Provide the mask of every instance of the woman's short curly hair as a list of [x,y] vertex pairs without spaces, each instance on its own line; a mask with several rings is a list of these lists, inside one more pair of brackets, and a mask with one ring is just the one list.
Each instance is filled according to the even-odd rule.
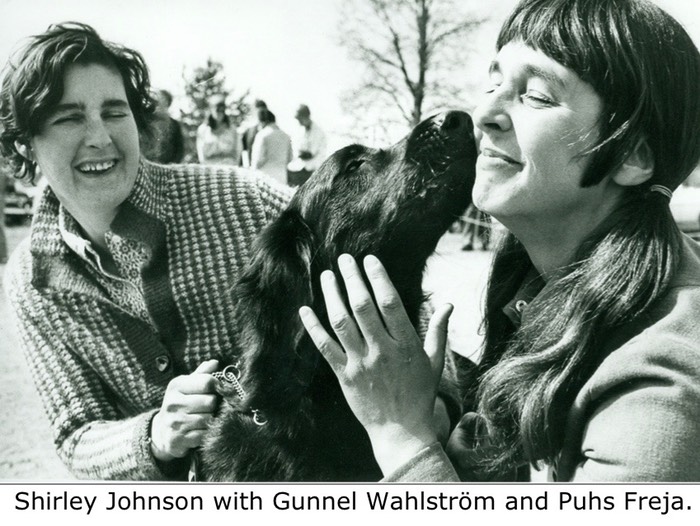
[[128,101],[140,134],[150,135],[150,125],[155,108],[155,102],[151,95],[148,69],[142,56],[136,51],[114,43],[103,40],[93,28],[85,24],[74,22],[50,25],[46,32],[31,38],[30,42],[9,60],[3,71],[0,92],[0,150],[13,166],[17,177],[33,180],[36,172],[36,164],[28,160],[17,152],[15,142],[25,144],[40,131],[51,110],[63,98],[64,78],[67,68],[72,65],[100,64],[116,70],[122,77]]

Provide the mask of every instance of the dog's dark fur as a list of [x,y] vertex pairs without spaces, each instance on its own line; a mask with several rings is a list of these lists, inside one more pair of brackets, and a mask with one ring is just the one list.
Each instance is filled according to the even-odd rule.
[[[318,277],[324,269],[335,269],[337,256],[347,252],[358,258],[374,253],[384,263],[414,325],[418,324],[420,307],[424,299],[421,284],[425,263],[443,233],[468,205],[473,181],[476,152],[470,116],[462,112],[452,112],[426,120],[417,126],[409,136],[388,150],[375,150],[355,144],[335,152],[299,190],[288,207],[261,235],[249,268],[234,290],[237,302],[236,318],[243,327],[242,383],[247,391],[246,400],[239,400],[233,391],[225,392],[221,410],[202,449],[202,479],[209,480],[264,481],[377,480],[382,476],[373,458],[368,436],[347,406],[336,378],[305,332],[297,313],[299,306],[310,305],[325,323],[326,313]],[[251,409],[258,409],[268,421],[263,427],[254,424]]]

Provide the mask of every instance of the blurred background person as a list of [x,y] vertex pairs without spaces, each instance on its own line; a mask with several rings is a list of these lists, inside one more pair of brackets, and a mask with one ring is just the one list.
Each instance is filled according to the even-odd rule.
[[297,110],[295,116],[300,125],[300,129],[295,137],[294,143],[295,159],[289,164],[288,183],[292,186],[297,186],[303,184],[320,165],[325,158],[326,154],[326,136],[324,132],[311,118],[310,108],[302,103]]
[[225,97],[221,95],[215,95],[209,101],[209,113],[197,130],[196,150],[199,162],[203,164],[221,164],[232,165],[238,163],[238,137],[236,129],[232,121],[226,112],[226,106]]
[[173,97],[167,90],[162,89],[155,92],[155,99],[157,104],[152,125],[153,138],[146,141],[144,156],[150,160],[161,164],[178,163],[182,162],[185,153],[183,132],[180,123],[169,114],[169,109],[172,103]]
[[291,138],[277,126],[275,115],[267,109],[259,108],[257,114],[261,128],[255,137],[252,147],[251,167],[262,171],[282,183],[287,184],[287,166],[293,158]]
[[252,148],[256,135],[262,127],[261,123],[258,117],[260,110],[268,110],[266,103],[262,100],[256,98],[254,105],[255,110],[254,115],[256,122],[245,129],[245,130],[241,135],[241,152],[239,160],[239,166],[249,167],[251,166]]

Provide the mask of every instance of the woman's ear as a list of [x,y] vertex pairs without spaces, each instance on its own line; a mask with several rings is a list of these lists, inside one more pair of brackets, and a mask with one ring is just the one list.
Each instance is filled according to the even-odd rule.
[[20,155],[29,161],[35,162],[34,153],[30,146],[21,142],[16,140],[14,143],[15,148]]
[[654,160],[652,151],[645,139],[640,139],[635,148],[623,163],[621,167],[613,174],[612,178],[618,185],[625,186],[636,186],[649,180],[652,176],[654,172]]

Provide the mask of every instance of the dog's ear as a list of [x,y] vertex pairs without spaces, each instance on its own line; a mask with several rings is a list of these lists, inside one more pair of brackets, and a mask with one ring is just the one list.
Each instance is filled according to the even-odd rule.
[[[256,243],[251,263],[234,290],[237,322],[243,331],[242,364],[250,399],[264,407],[286,400],[290,402],[300,393],[308,382],[318,359],[317,353],[305,353],[300,343],[303,338],[308,338],[299,318],[298,310],[301,305],[311,305],[313,301],[312,278],[312,259],[315,245],[313,233],[296,210],[288,209],[264,230]],[[272,394],[275,400],[268,400],[266,393]],[[255,386],[258,379],[266,385]]]

